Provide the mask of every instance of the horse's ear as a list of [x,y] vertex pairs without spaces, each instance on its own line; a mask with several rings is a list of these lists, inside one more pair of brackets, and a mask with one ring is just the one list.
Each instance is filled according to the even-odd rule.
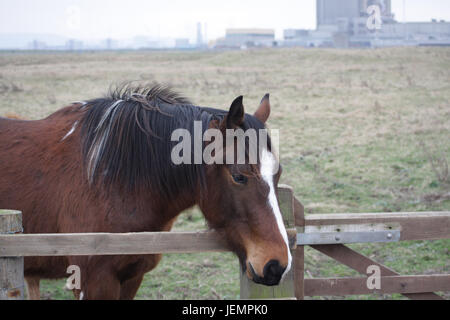
[[238,126],[239,126],[243,123],[244,119],[244,117],[243,96],[238,96],[232,103],[226,119],[227,128],[232,128]]
[[259,106],[257,110],[255,111],[254,116],[258,119],[263,123],[265,123],[269,117],[270,113],[270,108],[269,93],[267,93],[262,99]]

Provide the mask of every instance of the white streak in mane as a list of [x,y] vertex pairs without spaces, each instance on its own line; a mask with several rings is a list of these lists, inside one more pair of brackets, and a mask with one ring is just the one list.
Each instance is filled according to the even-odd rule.
[[77,122],[76,120],[71,128],[66,134],[60,141],[63,141],[64,140],[74,132],[77,126],[78,122],[78,119]]
[[290,252],[288,238],[286,228],[285,228],[282,216],[275,193],[275,189],[273,181],[273,176],[277,173],[278,169],[278,163],[275,157],[271,152],[266,149],[263,149],[261,157],[261,166],[260,170],[262,178],[268,185],[270,189],[268,197],[268,202],[273,210],[279,231],[285,243],[288,256],[288,264],[282,276],[280,281],[282,281],[285,276],[290,269],[291,265],[292,257]]
[[107,108],[104,113],[95,130],[95,136],[93,140],[92,144],[89,150],[89,158],[87,166],[88,179],[91,184],[94,178],[95,172],[97,168],[98,164],[99,158],[103,150],[105,143],[110,135],[111,125],[111,119],[113,119],[118,108],[123,100],[118,100]]
[[74,104],[79,104],[83,105],[83,106],[87,104],[87,102],[85,101],[75,101],[71,103]]
[[89,104],[85,101],[75,101],[71,103],[74,104],[81,104],[81,108],[80,109],[86,108],[85,107]]

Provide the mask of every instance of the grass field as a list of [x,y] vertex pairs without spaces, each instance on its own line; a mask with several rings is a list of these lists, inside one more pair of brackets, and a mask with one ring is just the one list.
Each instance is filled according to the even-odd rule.
[[[14,113],[33,120],[43,117],[73,101],[82,100],[103,95],[111,83],[119,83],[126,80],[157,81],[171,84],[199,105],[226,108],[236,96],[243,94],[247,112],[253,112],[264,94],[270,91],[272,108],[269,127],[280,129],[280,157],[284,169],[281,182],[292,186],[308,213],[450,210],[450,174],[445,169],[450,161],[450,49],[432,48],[397,48],[393,49],[365,50],[280,49],[226,52],[112,52],[73,54],[65,53],[0,53],[0,114]],[[230,299],[239,297],[238,261],[231,253],[199,254],[165,255],[159,266],[147,275],[138,293],[137,299]],[[450,273],[450,240],[353,245],[356,249],[402,274]],[[356,275],[353,271],[308,248],[306,252],[306,277]],[[205,224],[201,214],[195,209],[181,215],[174,230],[204,229]],[[62,289],[64,281],[43,281],[42,299],[72,299],[72,294]],[[398,295],[390,296],[372,295],[346,298],[379,299],[402,298]]]

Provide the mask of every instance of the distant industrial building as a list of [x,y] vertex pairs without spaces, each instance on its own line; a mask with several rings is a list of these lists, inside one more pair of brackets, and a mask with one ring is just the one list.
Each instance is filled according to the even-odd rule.
[[118,48],[118,41],[111,38],[108,38],[103,41],[103,45],[106,50],[114,50]]
[[377,34],[372,38],[372,45],[377,47],[380,46],[406,45],[421,46],[450,46],[450,23],[443,21],[434,21],[428,22],[419,22],[397,23],[383,25]]
[[83,42],[79,40],[74,39],[71,39],[67,40],[65,45],[65,49],[69,51],[76,51],[83,50]]
[[32,50],[47,50],[48,48],[47,44],[43,41],[34,40],[28,44],[28,48]]
[[[324,47],[338,47],[342,48],[353,47],[377,47],[410,45],[412,46],[433,45],[450,46],[450,23],[442,21],[398,23],[392,13],[390,0],[316,0],[317,26],[315,30],[292,29],[284,30],[284,45],[289,46]],[[378,28],[368,28],[369,15],[367,11],[368,7],[373,5],[378,6],[380,14],[379,19],[380,24]]]
[[238,48],[261,47],[271,47],[275,45],[275,31],[272,29],[226,29],[226,37],[217,39],[215,46],[217,48]]
[[178,49],[187,49],[193,47],[190,44],[189,39],[187,38],[178,38],[176,39],[175,40],[175,48]]

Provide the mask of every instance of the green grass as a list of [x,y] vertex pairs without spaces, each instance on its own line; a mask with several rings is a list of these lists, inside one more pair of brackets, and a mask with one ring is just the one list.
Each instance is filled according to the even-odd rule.
[[[440,181],[429,160],[430,156],[450,161],[450,48],[394,48],[371,50],[276,49],[269,50],[226,52],[118,52],[71,54],[0,54],[0,115],[13,112],[30,119],[41,118],[71,102],[104,95],[110,83],[119,83],[125,80],[143,80],[169,83],[188,96],[198,105],[227,108],[236,96],[243,94],[247,112],[253,112],[264,94],[270,91],[272,108],[269,127],[280,129],[280,157],[284,169],[281,182],[291,185],[308,213],[450,210],[450,179]],[[188,298],[229,299],[239,297],[238,260],[229,253],[199,254],[165,255],[158,267],[147,275],[137,295],[137,299],[181,299]],[[450,273],[450,240],[375,244],[360,244],[352,247],[402,274]],[[309,248],[305,251],[307,276],[349,276],[357,273]],[[174,230],[192,230],[205,228],[201,214],[195,210],[189,214],[182,214],[175,226]],[[65,281],[43,281],[42,298],[71,299],[71,293],[61,290]],[[345,298],[400,299],[399,295],[387,296],[359,296]]]

